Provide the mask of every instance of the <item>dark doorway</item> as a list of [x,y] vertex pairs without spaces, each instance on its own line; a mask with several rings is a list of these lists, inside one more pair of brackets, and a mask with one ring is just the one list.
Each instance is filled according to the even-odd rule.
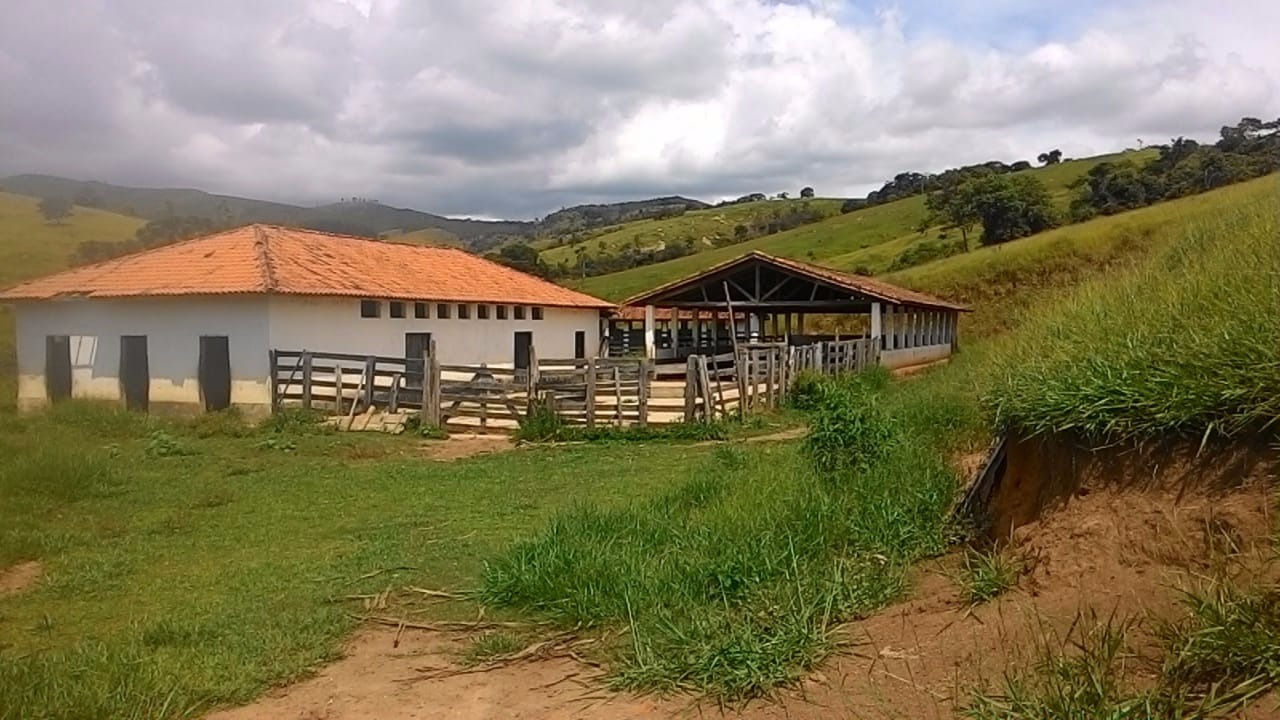
[[405,333],[405,358],[411,360],[421,360],[426,352],[430,349],[432,333],[416,332],[411,333]]
[[72,370],[69,337],[64,335],[52,335],[46,337],[46,363],[45,368],[46,390],[50,402],[57,402],[71,398],[72,390]]
[[129,410],[147,411],[149,404],[149,386],[150,378],[146,336],[121,336],[120,380],[126,406]]
[[199,381],[206,411],[215,411],[229,408],[231,404],[231,372],[229,354],[229,341],[227,336],[201,336],[199,347]]
[[530,366],[532,342],[532,332],[526,331],[514,332],[514,362],[516,370],[528,370]]
[[586,335],[585,331],[575,331],[575,358],[581,359],[586,357]]

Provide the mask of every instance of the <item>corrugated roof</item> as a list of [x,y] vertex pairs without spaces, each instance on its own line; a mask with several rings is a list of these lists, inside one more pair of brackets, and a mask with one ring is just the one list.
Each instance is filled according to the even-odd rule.
[[271,225],[250,225],[89,265],[22,283],[0,293],[0,300],[42,300],[69,297],[108,298],[237,294],[264,294],[361,297],[408,300],[498,303],[607,309],[614,307],[612,303],[581,293],[457,249],[408,245]]
[[624,301],[623,306],[648,304],[658,297],[674,289],[689,285],[696,285],[700,279],[716,275],[737,265],[757,261],[761,261],[820,282],[869,297],[873,299],[897,304],[946,309],[967,312],[970,308],[923,293],[896,286],[874,278],[846,273],[812,264],[779,257],[757,251],[753,251],[739,257],[716,265],[684,278],[670,282]]

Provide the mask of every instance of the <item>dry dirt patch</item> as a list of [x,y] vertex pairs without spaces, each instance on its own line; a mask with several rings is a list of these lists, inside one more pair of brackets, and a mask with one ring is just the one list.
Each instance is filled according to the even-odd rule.
[[504,435],[452,435],[448,439],[423,441],[420,446],[420,452],[427,458],[438,461],[451,461],[481,455],[511,450],[515,447],[510,438]]
[[0,597],[22,592],[34,586],[41,576],[43,571],[43,565],[38,561],[29,561],[13,565],[0,571]]

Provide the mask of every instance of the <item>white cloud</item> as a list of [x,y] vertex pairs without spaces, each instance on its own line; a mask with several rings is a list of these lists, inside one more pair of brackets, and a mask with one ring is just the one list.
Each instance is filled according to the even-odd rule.
[[355,194],[442,212],[528,216],[574,202],[673,192],[711,197],[814,186],[823,194],[858,194],[900,171],[995,159],[1029,158],[1052,145],[1077,156],[1182,134],[1207,136],[1243,115],[1280,116],[1280,54],[1268,32],[1280,25],[1280,9],[1260,4],[1209,4],[1188,0],[1088,7],[1075,3],[966,3],[953,8],[954,22],[931,4],[868,13],[832,0],[785,4],[766,0],[477,0],[473,2],[398,0],[228,0],[215,4],[172,0],[15,0],[0,37],[0,172],[48,172],[133,183],[177,183],[282,200],[321,201]]

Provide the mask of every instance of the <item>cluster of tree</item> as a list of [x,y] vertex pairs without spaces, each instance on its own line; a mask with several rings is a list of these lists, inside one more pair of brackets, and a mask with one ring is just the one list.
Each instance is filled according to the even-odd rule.
[[73,265],[98,262],[138,251],[162,246],[212,233],[225,228],[223,224],[209,218],[193,216],[174,216],[151,221],[137,230],[133,239],[116,242],[93,240],[81,242],[72,254],[71,261]]
[[941,223],[947,228],[961,230],[964,249],[969,249],[969,234],[978,224],[982,226],[982,244],[996,244],[1037,233],[1059,224],[1050,194],[1043,184],[1033,176],[986,172],[953,180],[927,196],[925,204],[930,213],[921,226],[922,231],[931,225]]
[[552,277],[551,269],[540,259],[539,251],[523,241],[515,241],[502,246],[497,251],[487,254],[487,258],[512,268],[541,277],[548,278]]
[[[897,174],[893,179],[888,181],[879,189],[868,194],[866,198],[853,198],[846,200],[841,209],[843,214],[870,206],[882,204],[917,195],[924,194],[954,185],[968,178],[979,177],[994,174],[1008,174],[1029,170],[1034,166],[1028,161],[1018,161],[1010,164],[995,160],[979,164],[952,168],[936,174],[928,174],[916,172],[905,172]],[[1061,159],[1062,151],[1055,150],[1055,163]]]
[[1167,200],[1198,193],[1267,174],[1280,169],[1280,119],[1264,122],[1256,118],[1245,117],[1237,125],[1221,127],[1219,140],[1211,145],[1202,145],[1193,140],[1180,137],[1165,145],[1155,146],[1159,154],[1155,159],[1143,165],[1127,160],[1099,163],[1072,186],[1075,191],[1070,210],[1072,219],[1078,221],[1101,215],[1109,215]]
[[[770,197],[765,194],[756,192],[741,196],[735,199],[722,201],[716,204],[715,207],[722,207],[732,205],[767,201]],[[815,197],[815,191],[813,187],[809,186],[804,186],[799,192],[800,199],[811,199]],[[789,191],[782,191],[773,196],[774,199],[785,200],[789,199],[790,195]]]
[[565,208],[550,214],[538,221],[533,234],[538,236],[559,235],[593,229],[643,219],[659,219],[679,216],[689,211],[710,208],[707,203],[679,196],[667,196],[639,201],[605,204],[588,204]]
[[1062,151],[1056,148],[1051,151],[1040,153],[1036,159],[1045,166],[1059,164],[1062,160]]
[[40,200],[38,204],[38,209],[44,219],[55,224],[61,224],[61,222],[72,214],[73,209],[73,205],[72,201],[64,197],[45,197]]

